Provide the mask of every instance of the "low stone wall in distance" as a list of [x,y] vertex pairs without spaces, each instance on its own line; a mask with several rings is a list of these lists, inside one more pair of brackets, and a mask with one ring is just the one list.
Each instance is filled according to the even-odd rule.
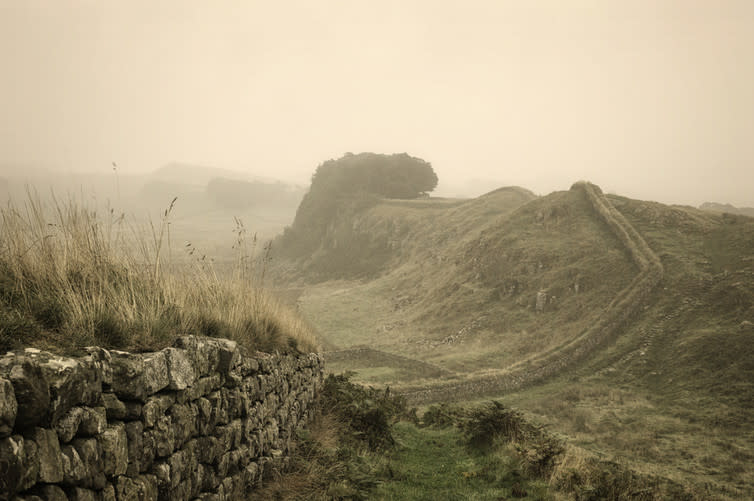
[[234,341],[188,336],[179,339],[174,346],[157,352],[137,354],[98,348],[87,349],[87,357],[67,358],[30,348],[0,356],[0,500],[100,501],[147,500],[239,500],[259,482],[270,462],[285,461],[297,429],[311,417],[313,400],[322,383],[323,361],[319,355],[244,355]]

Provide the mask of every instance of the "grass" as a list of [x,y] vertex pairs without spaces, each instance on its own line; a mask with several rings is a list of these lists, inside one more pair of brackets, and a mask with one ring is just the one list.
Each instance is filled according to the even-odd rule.
[[457,425],[458,414],[442,428],[421,425],[414,414],[406,408],[404,400],[387,392],[363,387],[352,383],[347,375],[330,375],[326,380],[318,407],[317,417],[307,431],[298,437],[298,446],[288,466],[276,469],[260,491],[254,493],[254,499],[289,500],[322,500],[337,499],[366,500],[494,500],[525,496],[529,499],[550,499],[548,482],[531,476],[512,446],[480,447],[471,443],[466,433]]
[[252,350],[308,351],[317,349],[313,331],[300,317],[262,289],[265,269],[254,257],[254,239],[250,243],[241,221],[236,221],[235,262],[224,274],[190,244],[185,247],[185,260],[174,260],[169,226],[172,204],[164,212],[158,222],[141,229],[111,209],[99,212],[74,199],[60,200],[53,197],[46,201],[31,192],[24,203],[9,203],[0,213],[0,351],[31,345],[68,354],[79,353],[83,347],[91,345],[140,351],[158,349],[170,344],[178,335],[195,334],[232,338]]
[[[415,379],[420,363],[413,370],[396,361],[377,364],[355,358],[340,363],[339,368],[360,371],[360,379],[367,384],[389,383],[392,389],[440,386],[504,372],[509,366],[563,346],[597,321],[607,306],[639,271],[631,256],[584,198],[569,190],[511,205],[500,204],[498,192],[467,202],[442,205],[421,201],[409,205],[382,201],[359,219],[359,226],[394,241],[394,257],[378,279],[309,285],[300,296],[301,309],[317,326],[324,325],[328,346],[342,348],[361,344],[439,366],[454,373],[429,380]],[[566,435],[579,454],[621,464],[640,475],[659,476],[690,487],[700,499],[741,499],[754,497],[750,463],[754,450],[750,416],[754,393],[754,354],[750,341],[754,327],[754,220],[740,216],[722,215],[608,195],[609,202],[630,223],[662,261],[664,275],[658,287],[643,299],[613,339],[600,346],[593,356],[543,384],[517,393],[493,394]],[[543,289],[556,298],[542,313],[535,310],[536,292]],[[447,397],[459,401],[482,398],[460,392]]]
[[526,492],[526,499],[549,499],[546,483],[524,477],[520,464],[511,450],[507,449],[496,450],[492,452],[470,449],[465,443],[463,435],[457,428],[419,428],[414,424],[402,422],[395,425],[395,433],[398,446],[387,458],[381,467],[387,477],[377,488],[370,499],[389,500],[495,500],[522,497]]

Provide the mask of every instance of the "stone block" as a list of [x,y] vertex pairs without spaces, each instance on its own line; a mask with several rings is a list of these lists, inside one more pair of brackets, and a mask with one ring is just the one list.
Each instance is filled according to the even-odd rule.
[[125,424],[125,428],[127,440],[127,447],[128,465],[126,474],[130,477],[135,477],[140,471],[147,471],[141,469],[141,463],[144,447],[143,424],[139,421],[133,421]]
[[[104,488],[107,482],[105,476],[102,452],[100,442],[94,438],[75,438],[71,444],[73,448],[77,453],[85,469],[85,476],[77,483],[84,487],[94,489],[100,489]],[[64,448],[64,455],[66,455],[65,446]]]
[[182,390],[192,385],[196,379],[196,375],[195,370],[185,351],[177,348],[167,348],[162,351],[166,354],[169,383],[168,388],[175,390]]
[[144,370],[143,381],[147,395],[152,395],[165,388],[170,383],[168,369],[168,362],[165,350],[160,351],[143,355]]
[[18,408],[12,383],[8,379],[0,378],[0,438],[7,437],[12,433],[16,419]]
[[149,398],[144,405],[142,411],[142,415],[145,427],[150,428],[154,426],[160,418],[164,416],[169,408],[175,403],[175,397],[172,393],[166,394],[156,395]]
[[111,353],[112,380],[111,387],[114,393],[122,400],[136,400],[143,401],[147,395],[146,388],[144,384],[144,361],[142,355],[120,351],[112,350]]
[[39,471],[39,462],[36,445],[33,441],[24,439],[21,435],[14,435],[0,440],[0,466],[2,470],[0,476],[0,496],[4,493],[10,497],[14,494],[29,489],[38,481]]
[[48,484],[58,483],[63,481],[63,474],[62,455],[57,434],[54,430],[39,428],[35,428],[31,434],[31,438],[37,447],[39,462],[39,482],[50,483]]
[[70,501],[100,501],[98,493],[93,490],[85,488],[79,487],[74,487],[68,491],[68,497]]
[[154,427],[149,434],[154,437],[156,457],[165,457],[170,455],[175,449],[175,430],[174,430],[169,416],[162,416],[156,423]]
[[49,382],[50,392],[50,421],[53,425],[74,406],[95,406],[99,404],[102,392],[102,372],[89,356],[79,359],[50,356],[40,360],[40,366],[44,372]]
[[124,420],[128,415],[126,406],[122,401],[118,399],[116,395],[112,393],[103,393],[102,400],[104,406],[106,410],[106,415],[108,420]]
[[69,501],[67,496],[62,488],[56,485],[44,485],[42,486],[37,486],[34,491],[38,497],[45,501]]
[[61,443],[67,443],[71,441],[76,434],[85,413],[84,409],[80,407],[71,408],[55,425],[54,428],[58,436]]
[[98,436],[102,453],[102,464],[105,475],[110,477],[126,474],[129,462],[128,446],[128,442],[125,424],[121,422],[117,422],[108,425],[106,430]]
[[186,404],[174,404],[168,411],[174,431],[175,447],[179,448],[193,436],[196,432],[196,414],[192,411],[192,407]]
[[86,465],[85,465],[78,452],[72,445],[63,445],[61,448],[61,460],[64,476],[63,483],[66,485],[74,486],[83,482],[87,475]]
[[77,435],[87,437],[93,437],[103,432],[107,426],[107,422],[106,409],[103,407],[97,407],[91,408],[85,407],[80,424],[79,425]]
[[27,429],[44,423],[48,415],[50,403],[49,383],[44,373],[38,364],[33,363],[25,357],[19,357],[18,363],[12,366],[6,378],[12,383],[15,397],[17,404],[16,429]]

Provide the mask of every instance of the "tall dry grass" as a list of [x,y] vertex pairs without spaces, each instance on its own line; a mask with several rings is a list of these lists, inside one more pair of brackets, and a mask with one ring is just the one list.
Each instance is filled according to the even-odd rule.
[[232,338],[250,349],[266,351],[316,351],[317,344],[311,328],[296,314],[267,293],[262,286],[269,248],[259,257],[255,256],[256,238],[249,241],[242,223],[236,220],[235,260],[230,273],[218,274],[212,261],[190,244],[183,247],[184,259],[176,259],[178,253],[170,239],[170,216],[175,199],[157,221],[142,226],[109,208],[99,211],[75,199],[42,198],[31,191],[23,203],[10,203],[0,211],[0,350],[31,345],[72,354],[89,345],[136,350],[156,349],[169,344],[179,335],[196,334]]

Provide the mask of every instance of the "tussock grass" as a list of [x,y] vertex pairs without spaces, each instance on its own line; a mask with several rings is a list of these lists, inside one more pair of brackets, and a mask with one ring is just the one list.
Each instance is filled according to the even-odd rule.
[[187,258],[178,263],[171,257],[175,252],[170,241],[169,220],[174,201],[164,212],[160,221],[141,228],[110,208],[101,213],[72,198],[44,200],[31,191],[24,203],[10,203],[0,211],[0,351],[28,345],[72,354],[89,345],[135,350],[157,349],[170,344],[177,335],[198,334],[231,338],[250,349],[269,351],[307,351],[317,349],[313,332],[298,316],[263,290],[265,263],[254,258],[255,240],[248,243],[242,222],[238,221],[234,248],[236,259],[233,269],[221,276],[207,257],[201,256],[189,243],[185,249]]

